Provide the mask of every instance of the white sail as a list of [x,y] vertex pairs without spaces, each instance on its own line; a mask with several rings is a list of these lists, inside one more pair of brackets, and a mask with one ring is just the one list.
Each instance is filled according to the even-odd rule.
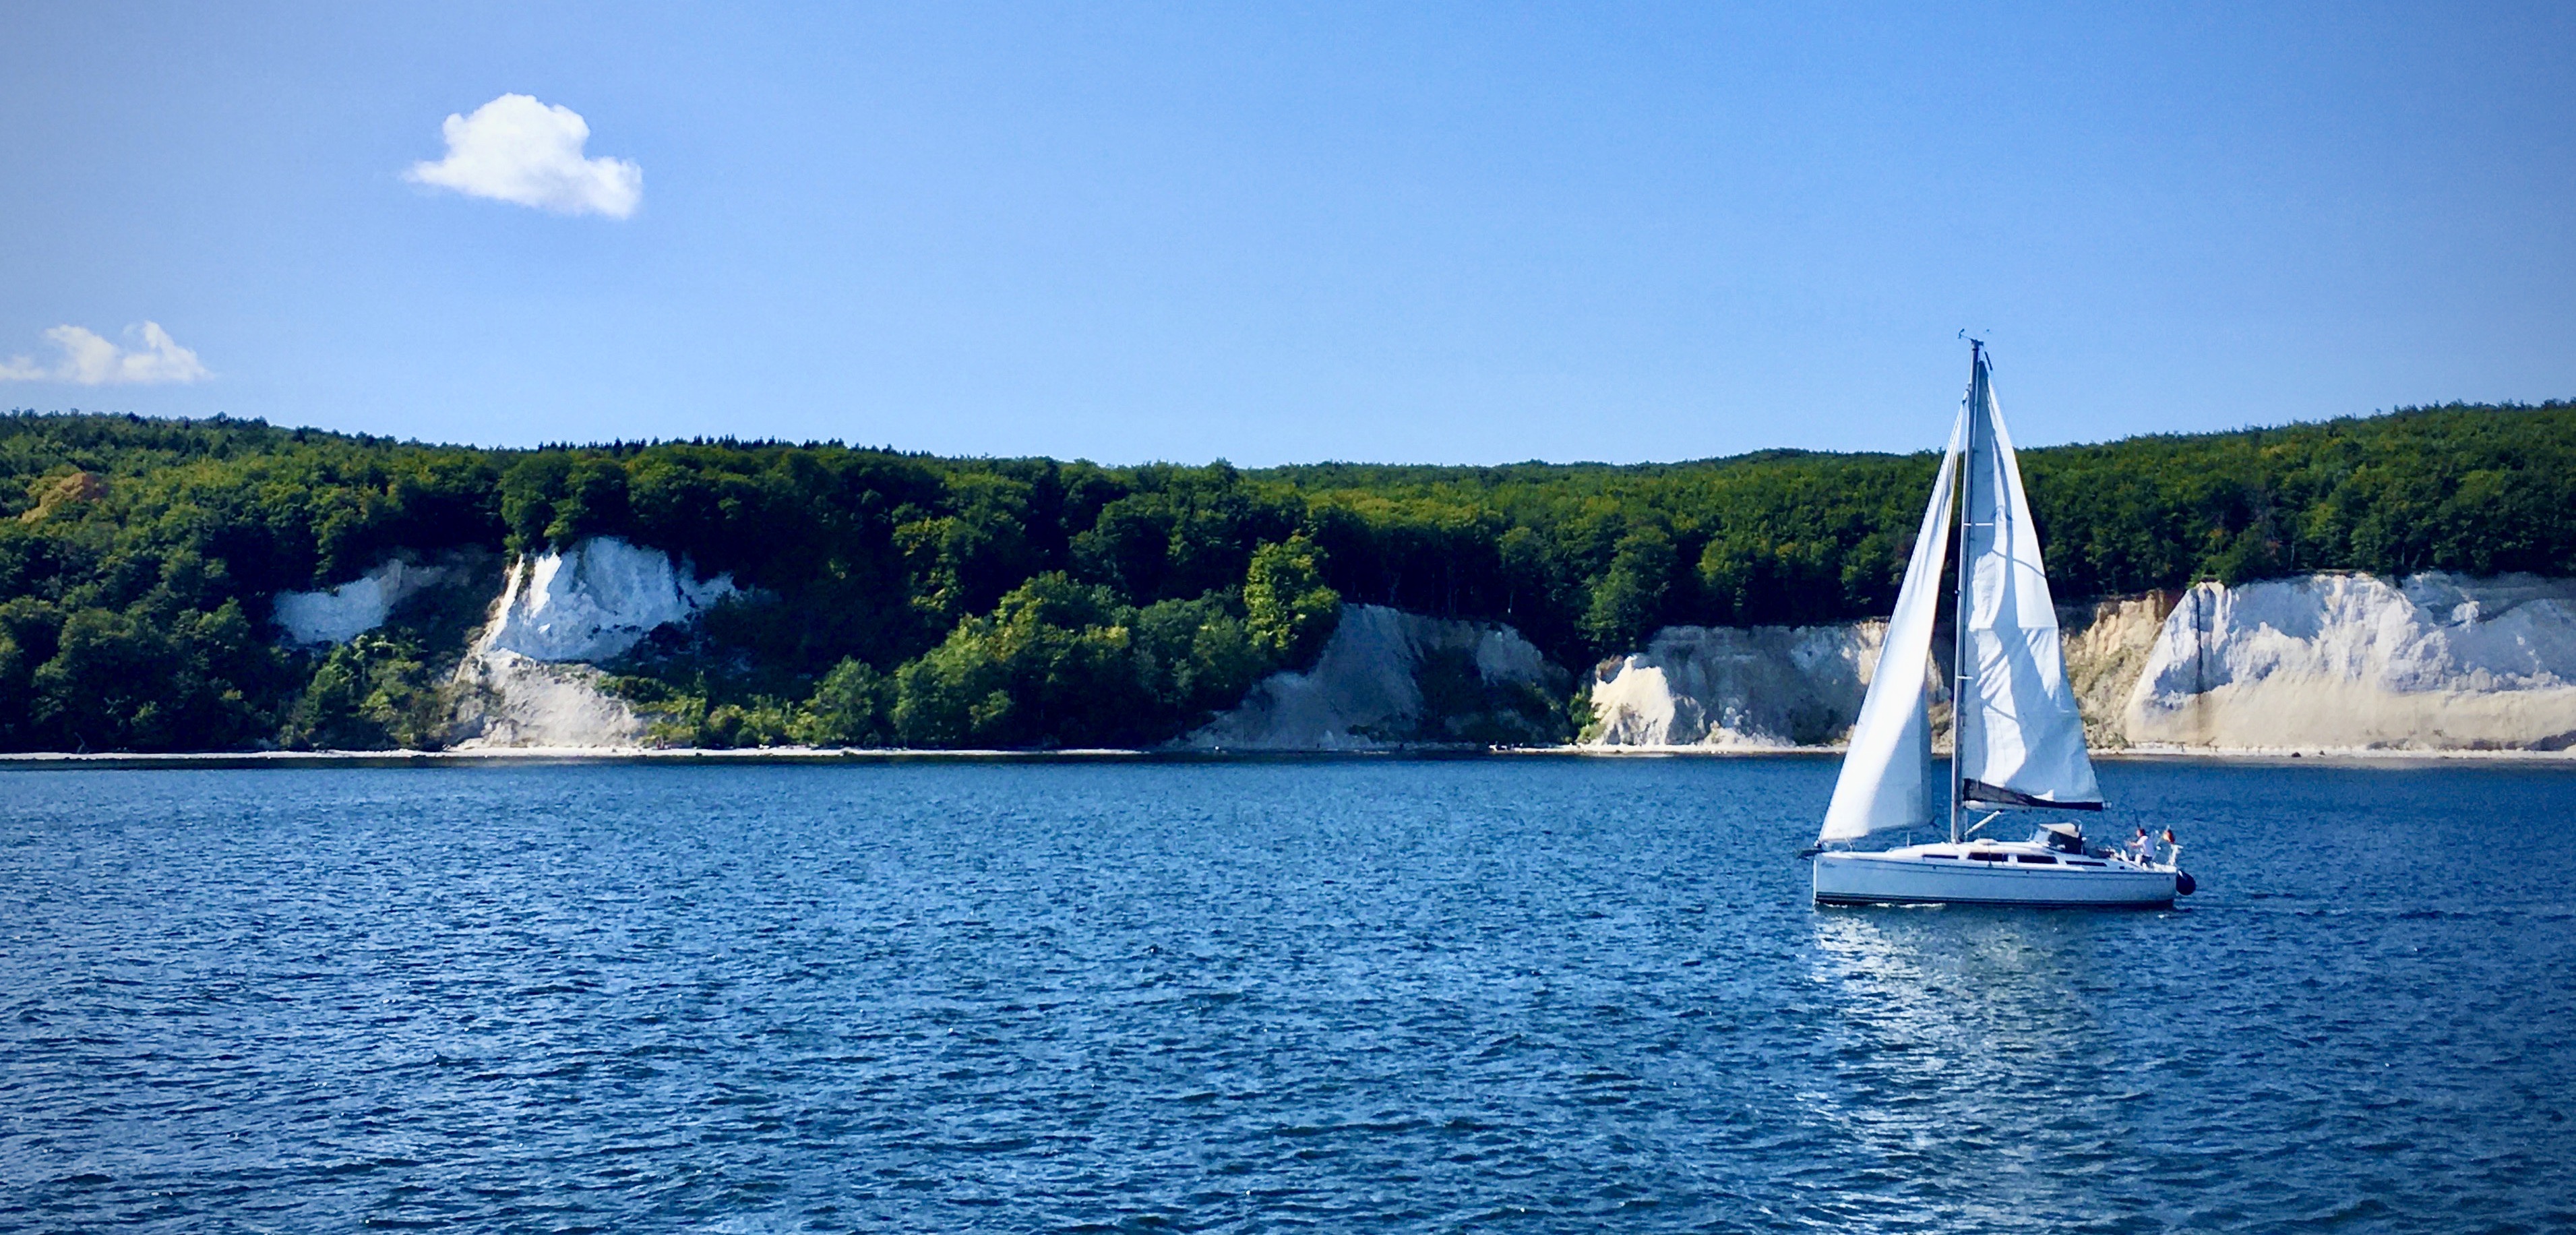
[[1926,690],[1948,538],[1953,486],[1967,418],[1964,412],[1944,453],[1874,673],[1853,731],[1818,841],[1850,840],[1881,829],[1925,824],[1937,799],[1931,759]]
[[1967,569],[1965,700],[1958,710],[1958,773],[1968,799],[1991,805],[2099,807],[2102,797],[2085,747],[2080,714],[2064,671],[2059,627],[2015,454],[2001,419],[1986,367],[1979,356],[1972,386],[1966,469],[1965,553]]

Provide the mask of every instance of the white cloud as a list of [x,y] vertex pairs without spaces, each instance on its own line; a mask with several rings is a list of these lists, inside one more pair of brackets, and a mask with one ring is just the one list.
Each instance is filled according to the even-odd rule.
[[621,219],[631,216],[641,202],[642,172],[636,162],[606,157],[584,158],[589,128],[582,116],[565,107],[547,105],[526,94],[504,94],[467,115],[449,115],[441,128],[449,150],[443,161],[414,163],[403,175],[410,181],[565,214],[595,213]]
[[43,335],[61,351],[60,363],[46,367],[23,355],[0,362],[0,380],[58,381],[84,385],[190,383],[212,376],[193,351],[177,344],[159,324],[150,321],[125,329],[126,346],[121,346],[83,327],[65,324],[46,330]]

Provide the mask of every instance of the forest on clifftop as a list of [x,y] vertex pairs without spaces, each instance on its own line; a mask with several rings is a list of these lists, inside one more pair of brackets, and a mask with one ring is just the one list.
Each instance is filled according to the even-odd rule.
[[[0,750],[165,750],[435,745],[436,695],[478,613],[431,606],[338,648],[285,647],[269,618],[274,594],[345,584],[394,555],[513,554],[610,534],[678,554],[743,586],[695,631],[656,639],[609,670],[675,744],[787,743],[1029,747],[1149,743],[1184,732],[1270,671],[1311,661],[1344,602],[1513,624],[1559,664],[1578,667],[1633,649],[1663,625],[1805,624],[1886,614],[1891,607],[1937,457],[1784,452],[1658,465],[1116,467],[1041,459],[950,459],[825,443],[694,441],[495,450],[273,427],[262,422],[14,412],[0,418]],[[2576,573],[2576,404],[2443,406],[2313,424],[2022,451],[2026,483],[2060,600],[2324,570]]]

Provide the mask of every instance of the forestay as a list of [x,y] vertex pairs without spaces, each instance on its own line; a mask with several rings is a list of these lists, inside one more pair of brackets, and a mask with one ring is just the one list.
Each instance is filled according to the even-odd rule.
[[2084,744],[2081,716],[2064,670],[2060,632],[2015,454],[1999,413],[1987,368],[1979,356],[1972,388],[1964,486],[1967,567],[1965,706],[1958,708],[1957,770],[1965,800],[1992,805],[2099,809],[2102,796]]
[[1954,478],[1968,420],[1964,409],[1943,457],[1882,646],[1880,657],[1856,721],[1819,841],[1849,840],[1879,830],[1925,823],[1936,800],[1931,756],[1927,690],[1933,637],[1947,547]]

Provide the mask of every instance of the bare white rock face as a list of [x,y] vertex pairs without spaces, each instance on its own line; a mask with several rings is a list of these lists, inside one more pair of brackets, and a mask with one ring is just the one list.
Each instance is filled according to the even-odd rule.
[[633,747],[647,740],[647,725],[630,705],[602,691],[596,663],[622,655],[658,627],[695,621],[709,605],[737,590],[726,575],[700,580],[686,560],[613,537],[597,537],[523,560],[512,567],[491,621],[452,679],[458,748],[544,748],[589,749]]
[[1596,671],[1591,698],[1594,717],[1589,746],[1633,748],[1779,749],[1841,740],[1856,718],[1884,640],[1885,622],[1875,621],[1796,627],[1668,627],[1655,634],[1646,650],[1606,662]]
[[2226,748],[2461,749],[2566,749],[2576,744],[2576,581],[2514,575],[2483,579],[2428,572],[2396,584],[2364,574],[2322,574],[2241,585],[2201,584],[2186,592],[2168,616],[2127,704],[2125,729],[2130,742]]
[[1549,669],[1541,652],[1509,626],[1433,618],[1375,605],[1345,605],[1334,633],[1311,671],[1276,673],[1258,683],[1244,702],[1186,738],[1182,744],[1195,748],[1237,750],[1365,750],[1401,744],[1384,735],[1411,731],[1423,719],[1424,701],[1418,676],[1426,658],[1438,654],[1466,657],[1483,683],[1492,686],[1545,683]]
[[543,663],[511,651],[480,651],[463,659],[450,686],[454,693],[453,731],[464,736],[454,742],[456,749],[529,748],[594,749],[636,747],[647,738],[647,725],[627,703],[599,689],[600,670],[588,665]]
[[699,580],[686,560],[615,537],[595,537],[521,561],[511,570],[495,617],[478,644],[478,652],[511,652],[538,662],[597,662],[611,659],[627,651],[657,627],[690,622],[718,599],[737,591],[728,575]]
[[[1645,650],[1603,662],[1595,674],[1591,699],[1594,717],[1585,742],[1594,747],[1756,751],[1838,744],[1845,739],[1874,676],[1885,633],[1885,621],[1875,620],[1790,627],[1669,627],[1656,633]],[[2162,598],[2147,596],[2059,606],[2066,667],[2086,720],[2088,741],[2098,750],[2126,746],[2125,707],[2166,616]],[[1929,686],[1936,750],[1947,752],[1949,645],[1936,639]]]
[[[2086,741],[2094,750],[2115,750],[2130,744],[2126,723],[2127,703],[2161,634],[2173,593],[2153,594],[2059,607],[2064,665],[2085,724]],[[1946,751],[1946,736],[1935,743]]]
[[398,559],[388,561],[358,579],[332,589],[308,592],[279,592],[273,599],[273,617],[293,643],[312,645],[343,643],[385,624],[395,606],[411,596],[447,580],[453,572],[445,566],[413,564]]
[[[2576,581],[2522,575],[2480,579],[2429,572],[2395,583],[2368,575],[2341,573],[2306,576],[2061,607],[2065,663],[2095,750],[2148,747],[2218,750],[2564,750],[2576,748]],[[1594,681],[1592,744],[1604,747],[1759,749],[1841,740],[1877,662],[1880,622],[1791,628],[1667,628],[1642,651],[1603,664]],[[1936,747],[1946,750],[1946,647],[1937,643],[1933,689]]]

